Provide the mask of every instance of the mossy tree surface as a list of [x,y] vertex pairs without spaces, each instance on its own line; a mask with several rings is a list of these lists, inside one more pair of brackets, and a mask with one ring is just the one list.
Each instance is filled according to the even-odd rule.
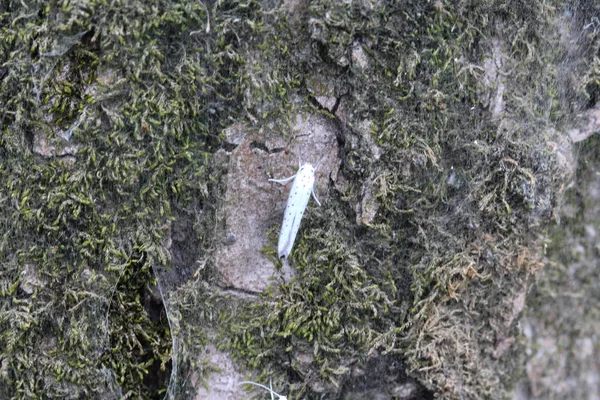
[[[588,65],[568,72],[580,86],[573,88],[557,70],[565,55],[557,28],[560,14],[580,4],[529,2],[449,2],[423,3],[357,2],[335,5],[325,1],[313,1],[304,16],[307,30],[285,37],[283,28],[276,37],[292,55],[303,54],[298,67],[313,73],[304,75],[310,98],[318,81],[341,100],[336,116],[340,124],[340,140],[344,147],[344,172],[353,182],[339,194],[340,203],[309,212],[291,262],[299,273],[296,279],[266,294],[262,304],[241,306],[247,322],[232,317],[233,331],[239,333],[228,346],[243,360],[263,372],[262,380],[278,375],[278,388],[288,384],[290,397],[314,396],[324,391],[334,398],[355,390],[352,368],[379,354],[398,356],[413,376],[439,395],[454,398],[503,398],[520,373],[523,359],[518,345],[511,345],[517,333],[517,319],[535,272],[539,270],[548,227],[554,224],[554,208],[568,171],[558,165],[553,148],[556,132],[552,127],[589,105],[583,85]],[[486,103],[484,60],[494,57],[494,40],[498,43],[503,70],[512,72],[502,80],[506,86],[501,113],[493,116]],[[374,188],[380,209],[371,225],[356,228],[351,204],[360,201],[366,181]],[[392,397],[393,383],[387,386],[385,377],[367,372],[366,382]],[[356,47],[369,55],[367,65],[361,65]],[[370,140],[357,127],[370,122]],[[374,139],[382,154],[375,156],[369,141]]]
[[[157,398],[164,390],[147,384],[148,375],[167,376],[171,334],[176,338],[175,371],[170,392],[182,398],[194,396],[188,374],[200,370],[193,358],[208,338],[206,328],[221,328],[218,343],[265,378],[287,385],[290,398],[320,396],[320,391],[335,399],[351,389],[351,369],[377,357],[401,365],[431,391],[447,397],[500,399],[519,368],[517,351],[493,354],[499,343],[514,335],[514,300],[527,291],[532,273],[540,267],[538,259],[564,175],[556,163],[547,128],[585,105],[585,84],[571,109],[559,100],[571,84],[558,79],[561,44],[556,24],[560,14],[581,3],[530,1],[447,2],[355,1],[286,2],[283,7],[255,1],[91,1],[0,3],[0,220],[3,228],[0,254],[0,396],[10,398],[77,397],[118,397]],[[272,286],[257,303],[249,304],[216,296],[210,250],[218,239],[218,207],[225,171],[211,163],[211,155],[221,147],[220,131],[235,122],[286,127],[292,112],[322,112],[337,119],[348,185],[322,209],[309,211],[291,260],[299,275],[289,283]],[[189,234],[201,263],[192,265],[162,289],[177,329],[170,331],[164,319],[142,305],[155,289],[152,271],[170,264],[169,232],[182,220],[190,221]],[[502,42],[502,58],[508,71],[502,117],[493,118],[484,103],[482,62],[491,56],[492,38]],[[353,204],[359,201],[365,184],[376,193],[378,211],[371,225],[356,227]],[[313,106],[316,85],[325,81],[340,100],[339,113]],[[382,378],[367,373],[367,381],[385,392],[393,390]],[[593,82],[595,74],[584,65],[571,71]],[[369,123],[369,141],[360,135],[357,126]],[[367,59],[363,66],[352,51],[360,48]],[[374,141],[382,153],[376,158],[369,143]]]
[[[170,264],[166,241],[171,223],[177,215],[190,215],[192,220],[203,211],[213,183],[209,166],[210,155],[218,145],[221,129],[240,106],[237,98],[243,83],[237,71],[243,60],[236,56],[237,36],[251,37],[254,3],[232,1],[206,5],[197,1],[69,1],[61,2],[31,1],[0,3],[0,168],[2,219],[0,286],[0,390],[2,398],[121,398],[160,398],[165,391],[171,340],[164,316],[153,316],[145,301],[154,290],[153,266]],[[201,241],[201,223],[192,232]],[[147,385],[148,377],[162,380]]]
[[600,136],[596,135],[578,146],[579,159],[575,181],[566,192],[565,201],[561,208],[561,222],[551,232],[552,242],[548,249],[548,262],[529,300],[530,306],[527,311],[524,323],[531,359],[528,363],[528,384],[533,395],[550,399],[579,398],[593,398],[598,390],[594,377],[600,369],[598,363],[599,341],[597,334],[600,328],[600,270],[598,266],[600,247],[597,234],[600,230]]

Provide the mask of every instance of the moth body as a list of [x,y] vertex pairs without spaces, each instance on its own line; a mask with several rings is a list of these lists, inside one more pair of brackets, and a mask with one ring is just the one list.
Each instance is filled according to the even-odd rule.
[[294,182],[290,191],[286,207],[278,241],[278,254],[280,258],[288,258],[293,246],[297,233],[299,229],[302,217],[312,192],[316,202],[321,205],[314,194],[315,168],[310,164],[304,164],[299,169],[296,175],[282,180],[270,180],[272,181],[284,183],[294,178]]

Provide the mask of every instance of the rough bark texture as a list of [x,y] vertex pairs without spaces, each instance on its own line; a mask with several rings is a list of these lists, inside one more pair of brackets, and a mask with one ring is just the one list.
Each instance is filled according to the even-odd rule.
[[[599,153],[600,9],[593,1],[526,1],[240,0],[0,1],[0,398],[158,398],[195,399],[266,398],[266,391],[237,383],[252,379],[291,399],[362,399],[598,399],[600,308],[600,157]],[[289,260],[283,263],[276,256],[277,237],[288,188],[267,181],[295,174],[298,158],[318,165],[316,191],[323,206],[310,202]]]

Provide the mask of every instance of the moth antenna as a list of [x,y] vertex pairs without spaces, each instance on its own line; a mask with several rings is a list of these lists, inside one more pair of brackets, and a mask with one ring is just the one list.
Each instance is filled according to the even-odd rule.
[[302,160],[301,162],[302,156],[301,158],[302,152],[302,148],[301,143],[298,147],[299,151],[298,149],[298,157],[299,169],[302,165]]
[[315,166],[315,170],[317,169],[323,159],[325,155],[326,154],[321,154],[321,155],[318,160]]

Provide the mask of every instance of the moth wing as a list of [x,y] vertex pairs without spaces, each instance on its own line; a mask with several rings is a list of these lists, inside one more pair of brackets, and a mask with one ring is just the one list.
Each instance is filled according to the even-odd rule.
[[292,249],[302,218],[310,197],[311,188],[307,184],[306,179],[300,176],[295,180],[291,189],[285,211],[278,242],[278,254],[280,258],[287,258]]

